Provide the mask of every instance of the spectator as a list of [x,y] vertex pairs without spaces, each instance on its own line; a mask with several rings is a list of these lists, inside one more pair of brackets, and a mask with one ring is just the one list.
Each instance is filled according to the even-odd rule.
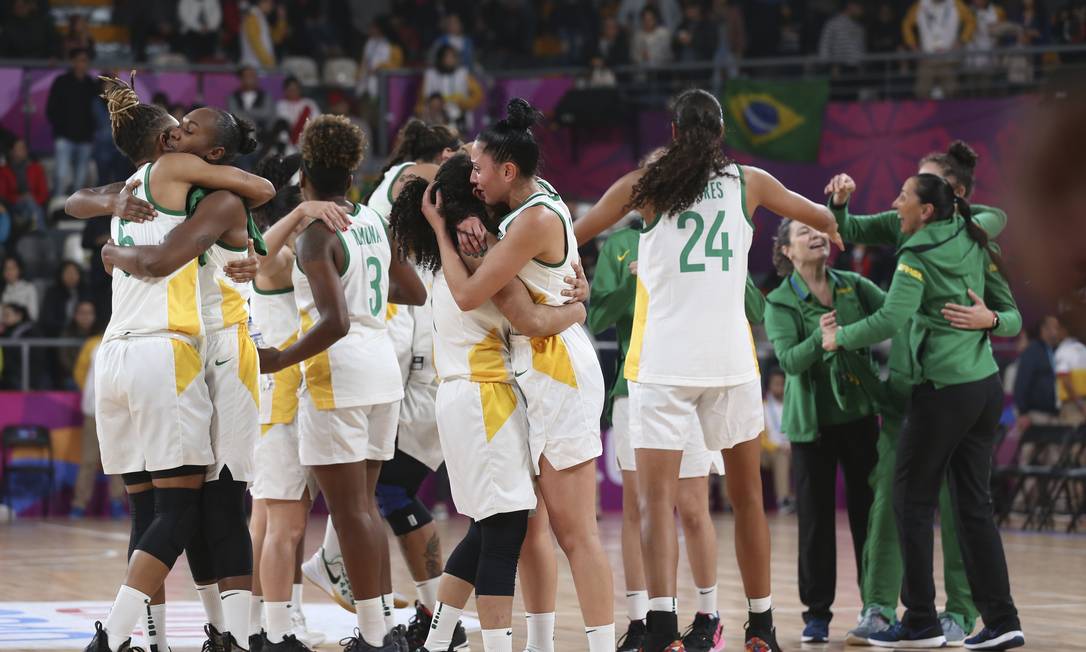
[[656,66],[668,63],[671,59],[671,37],[669,31],[660,21],[660,12],[652,5],[648,5],[641,12],[640,28],[634,33],[632,41],[632,61],[635,65],[644,66]]
[[[243,20],[241,32],[241,64],[266,69],[274,68],[277,63],[275,48],[284,40],[289,30],[285,7],[276,4],[274,0],[261,0],[250,7]],[[275,22],[272,26],[273,15]]]
[[596,42],[594,55],[601,58],[606,66],[610,68],[625,65],[630,61],[629,39],[626,31],[615,17],[609,17],[603,20],[599,37]]
[[782,422],[785,376],[779,368],[770,369],[767,379],[767,386],[764,400],[765,422],[765,430],[762,435],[763,467],[768,468],[772,475],[775,496],[778,508],[783,513],[795,513],[795,501],[791,486],[791,448],[789,439],[782,429]]
[[364,46],[359,69],[358,90],[360,94],[375,100],[378,96],[378,71],[384,69],[390,69],[402,67],[404,63],[404,53],[402,48],[398,43],[398,38],[392,28],[390,20],[386,14],[378,17],[369,25],[368,37]]
[[[1053,40],[1057,43],[1063,45],[1077,45],[1086,42],[1086,2],[1080,2],[1073,6],[1065,6],[1059,9],[1053,21]],[[1081,54],[1068,55],[1071,60],[1077,62],[1081,60]]]
[[[85,338],[71,369],[71,377],[82,394],[81,406],[84,417],[82,432],[80,463],[75,483],[70,516],[76,519],[83,517],[94,492],[95,481],[100,470],[101,461],[96,428],[94,402],[94,363],[96,352],[102,338],[96,323],[94,304],[88,301],[79,303],[71,324],[65,333],[66,337]],[[118,475],[109,476],[110,515],[114,518],[121,518],[125,514],[123,481]]]
[[735,60],[741,58],[746,49],[746,32],[743,12],[738,3],[730,0],[714,0],[712,4],[711,19],[718,27],[718,47],[715,59],[723,64],[729,64]]
[[134,171],[131,162],[115,146],[112,135],[112,129],[107,106],[104,100],[97,97],[92,107],[95,127],[92,148],[92,157],[95,162],[98,185],[104,185],[125,179]]
[[128,25],[131,38],[131,47],[137,61],[141,62],[146,61],[149,41],[160,42],[172,34],[177,20],[177,10],[176,1],[170,0],[131,0],[126,3],[128,15]]
[[993,3],[989,0],[972,0],[971,7],[974,16],[975,28],[972,39],[965,45],[968,50],[977,54],[969,57],[966,62],[967,67],[975,71],[988,71],[994,63],[993,57],[989,54],[996,44],[1003,30],[1003,25],[1006,18],[1003,8]]
[[669,29],[673,29],[678,26],[682,18],[682,12],[679,5],[678,0],[622,0],[616,14],[618,21],[631,33],[636,33],[643,18],[642,13],[645,8],[652,7],[656,9],[657,23],[661,23]]
[[97,316],[102,323],[108,322],[111,311],[111,304],[112,292],[111,288],[112,278],[105,270],[101,258],[101,252],[103,247],[109,240],[111,236],[111,216],[99,216],[85,221],[82,235],[81,246],[87,252],[89,263],[89,269],[87,275],[88,290],[95,304]]
[[93,106],[98,100],[99,84],[88,75],[89,58],[85,50],[76,49],[68,53],[72,69],[56,78],[50,89],[47,102],[46,113],[55,141],[55,156],[56,174],[54,194],[65,197],[76,189],[84,187],[95,131]]
[[256,69],[251,66],[243,66],[239,72],[240,87],[228,98],[229,111],[236,116],[243,118],[253,123],[260,133],[267,131],[276,115],[276,108],[272,100],[259,84],[259,77]]
[[27,312],[30,320],[37,319],[39,303],[37,288],[30,282],[23,278],[23,262],[14,254],[8,254],[4,260],[2,274],[3,288],[0,298],[0,303],[7,304],[17,304],[23,307]]
[[1018,423],[1019,431],[1023,431],[1033,424],[1046,424],[1056,420],[1059,413],[1056,388],[1056,375],[1054,363],[1054,353],[1063,335],[1059,320],[1055,316],[1047,315],[1037,325],[1035,331],[1031,332],[1029,343],[1018,359],[1013,389],[1014,402],[1018,415]]
[[71,321],[78,303],[86,295],[82,270],[78,264],[69,260],[60,265],[54,284],[46,292],[41,308],[41,315],[38,321],[43,334],[50,337],[59,336],[61,332]]
[[588,74],[581,80],[579,80],[578,86],[584,88],[612,88],[616,86],[617,82],[614,72],[607,67],[602,57],[598,56],[593,56],[590,61],[589,70]]
[[8,154],[6,162],[0,166],[0,196],[10,209],[15,228],[20,231],[37,229],[46,230],[45,207],[49,199],[49,194],[45,171],[41,163],[30,159],[25,140],[20,138],[15,141]]
[[[289,29],[283,44],[286,52],[294,56],[312,57],[320,61],[342,55],[341,48],[336,32],[329,23],[330,4],[324,0],[285,0],[287,24],[294,27]],[[335,0],[338,5],[340,0]]]
[[[318,106],[312,99],[303,96],[300,82],[294,77],[287,77],[283,83],[284,97],[276,103],[276,117],[285,122],[289,131],[289,146],[296,148],[299,142],[301,133],[307,121],[322,114]],[[294,149],[287,153],[293,153]]]
[[5,206],[0,202],[0,256],[5,252],[8,241],[11,236],[11,218]]
[[712,60],[718,46],[718,26],[703,16],[704,9],[700,0],[688,0],[683,10],[683,19],[676,30],[673,41],[674,56],[676,61],[689,62],[707,62]]
[[419,118],[428,124],[435,125],[448,125],[450,121],[444,97],[438,92],[434,92],[428,96],[419,113]]
[[802,52],[803,27],[792,4],[785,2],[780,5],[775,51],[776,55],[784,57],[799,56]]
[[1047,44],[1051,39],[1051,27],[1043,5],[1038,3],[1034,0],[1013,0],[1008,5],[1006,15],[1009,22],[1020,27],[1020,36],[1017,43],[1026,46],[1033,46]]
[[[971,40],[975,25],[972,13],[961,0],[918,0],[910,8],[902,24],[902,35],[905,44],[909,49],[931,55],[937,55],[959,49],[963,44]],[[915,91],[918,98],[939,98],[953,96],[958,88],[957,72],[958,62],[952,59],[938,58],[926,58],[918,61]]]
[[[4,301],[0,318],[0,337],[8,339],[16,339],[34,337],[34,324],[25,306],[18,303],[11,303]],[[2,354],[4,363],[2,373],[0,377],[0,389],[15,390],[23,389],[23,359],[21,347],[13,346],[2,347]],[[37,376],[41,374],[42,366],[34,363],[37,356],[31,355],[31,362],[32,375]],[[39,382],[32,382],[31,386],[40,386]]]
[[834,63],[834,71],[838,72],[838,65],[854,72],[858,70],[866,53],[866,34],[861,20],[863,15],[863,3],[858,0],[848,0],[840,13],[825,23],[819,41],[819,57]]
[[1061,323],[1059,327],[1060,341],[1054,352],[1054,365],[1058,386],[1058,397],[1061,405],[1060,420],[1071,425],[1079,425],[1086,421],[1086,345],[1076,338],[1069,335],[1065,327]]
[[89,22],[87,16],[82,13],[74,13],[69,15],[68,20],[68,26],[62,44],[64,52],[70,52],[76,49],[81,49],[86,50],[90,59],[94,59],[96,55],[95,41],[89,30]]
[[462,131],[470,130],[474,123],[473,111],[482,104],[483,92],[479,83],[464,65],[460,64],[458,51],[451,45],[444,45],[438,52],[438,57],[434,65],[426,70],[419,98],[420,103],[417,112],[421,110],[421,102],[435,93],[439,93],[444,100],[446,112],[452,124]]
[[902,44],[901,38],[902,34],[901,25],[896,15],[894,7],[891,2],[885,0],[879,3],[874,13],[874,18],[868,31],[867,44],[870,53],[887,53],[900,51]]
[[440,60],[442,49],[446,46],[452,46],[458,53],[460,62],[469,70],[474,69],[475,61],[475,52],[474,43],[470,36],[465,35],[461,18],[457,13],[448,13],[443,20],[443,33],[430,45],[429,58],[432,63],[437,64]]
[[0,41],[0,49],[5,57],[25,59],[50,59],[57,55],[56,46],[60,41],[51,17],[33,0],[14,0],[10,7],[10,13],[4,23],[3,37]]
[[192,62],[200,62],[213,57],[216,53],[219,31],[222,24],[222,11],[220,0],[179,0],[177,8],[184,55]]
[[[68,390],[82,389],[82,380],[86,373],[85,367],[90,361],[81,358],[89,352],[82,346],[56,347],[56,371],[54,375],[60,382],[58,386]],[[88,299],[81,299],[74,304],[71,317],[58,331],[50,336],[68,339],[85,340],[90,337],[101,334],[94,303]],[[94,354],[92,349],[89,353]]]

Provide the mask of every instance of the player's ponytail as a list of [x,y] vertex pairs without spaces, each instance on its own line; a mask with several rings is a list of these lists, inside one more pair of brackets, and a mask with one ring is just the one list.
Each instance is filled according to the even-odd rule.
[[674,101],[672,122],[675,128],[675,138],[656,161],[648,165],[644,174],[634,187],[628,209],[638,209],[648,206],[665,216],[683,211],[695,203],[712,177],[721,175],[731,162],[723,152],[725,132],[720,104],[714,96],[703,90],[694,89],[685,91]]
[[246,155],[256,150],[259,145],[256,135],[256,129],[252,122],[226,111],[217,110],[216,132],[216,146],[223,146],[224,154],[215,163],[227,164],[232,162],[240,155]]
[[946,152],[933,152],[921,159],[921,165],[928,163],[933,163],[939,167],[942,175],[953,185],[961,186],[963,197],[968,198],[972,193],[974,186],[974,175],[979,156],[968,144],[960,140],[955,140],[949,146]]
[[517,166],[520,176],[530,178],[536,174],[541,164],[540,150],[532,132],[532,127],[542,119],[542,115],[523,98],[514,98],[508,102],[505,118],[495,123],[480,134],[477,141],[483,144],[483,150],[497,163],[511,162]]

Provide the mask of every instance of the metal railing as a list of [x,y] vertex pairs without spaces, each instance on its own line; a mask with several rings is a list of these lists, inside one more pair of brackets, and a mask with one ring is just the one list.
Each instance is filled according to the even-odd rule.
[[80,349],[83,345],[86,339],[76,338],[48,338],[36,337],[34,338],[0,338],[0,347],[3,351],[3,366],[6,367],[11,364],[10,358],[12,350],[17,350],[19,359],[21,363],[20,376],[20,391],[30,391],[31,385],[32,361],[31,350],[36,348],[53,350],[67,348]]

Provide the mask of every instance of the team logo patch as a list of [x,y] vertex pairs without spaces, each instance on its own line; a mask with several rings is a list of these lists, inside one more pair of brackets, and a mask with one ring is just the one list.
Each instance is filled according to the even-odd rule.
[[922,272],[904,263],[899,263],[896,271],[902,272],[912,277],[921,282],[925,281],[924,280]]

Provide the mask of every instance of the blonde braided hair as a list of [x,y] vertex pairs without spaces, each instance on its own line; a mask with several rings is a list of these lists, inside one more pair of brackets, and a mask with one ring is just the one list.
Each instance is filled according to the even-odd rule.
[[154,155],[156,141],[172,119],[163,107],[141,103],[134,88],[135,70],[132,70],[128,84],[114,77],[99,76],[100,80],[103,84],[103,91],[100,97],[106,102],[115,146],[134,163],[147,159]]
[[103,83],[104,89],[100,97],[107,102],[108,112],[113,130],[131,121],[131,111],[140,104],[140,100],[134,89],[134,79],[137,71],[131,70],[130,79],[127,84],[116,77],[98,76]]

